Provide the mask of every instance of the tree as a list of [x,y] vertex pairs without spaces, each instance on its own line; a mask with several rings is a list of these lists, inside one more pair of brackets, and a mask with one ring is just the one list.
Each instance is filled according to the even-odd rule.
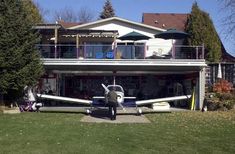
[[192,7],[192,9],[191,13],[188,18],[188,20],[186,26],[186,32],[188,32],[191,36],[188,40],[189,45],[199,45],[204,44],[205,48],[206,60],[210,62],[219,62],[221,58],[221,43],[218,35],[216,31],[212,21],[210,18],[209,14],[201,10],[198,6],[196,2],[195,2]]
[[86,7],[81,7],[79,11],[78,12],[78,20],[83,23],[86,23],[92,21],[94,17],[93,13]]
[[23,6],[24,8],[27,12],[28,13],[27,18],[35,24],[39,23],[43,23],[43,19],[41,15],[41,13],[39,9],[40,9],[40,7],[37,3],[36,5],[32,0],[22,0]]
[[103,7],[103,10],[100,14],[100,19],[104,19],[112,17],[116,16],[115,15],[115,13],[111,3],[110,0],[106,0],[106,1]]
[[[218,0],[222,2],[222,9],[224,13],[225,11],[227,15],[226,15],[222,21],[225,28],[224,29],[225,33],[227,37],[232,37],[230,38],[235,39],[235,11],[235,0]],[[234,44],[235,46],[235,43]]]
[[62,20],[66,22],[80,22],[85,23],[91,21],[94,17],[93,13],[87,8],[85,7],[80,8],[78,12],[75,12],[72,8],[64,7],[66,8],[59,10],[61,11],[55,11],[54,18],[57,21]]
[[34,23],[28,15],[28,11],[24,6],[21,0],[2,0],[0,3],[0,30],[0,67],[0,94],[4,96],[4,99],[11,102],[19,98],[22,94],[23,89],[26,85],[33,86],[39,79],[43,72],[43,67],[40,60],[40,56],[35,46],[38,41],[39,36],[37,34],[32,28]]
[[64,7],[66,8],[59,10],[61,11],[55,11],[54,18],[56,21],[62,20],[66,22],[77,22],[78,20],[78,19],[75,12],[74,12],[72,8]]
[[47,22],[45,17],[49,15],[50,13],[50,11],[49,10],[44,8],[37,2],[33,1],[35,6],[36,6],[41,16],[43,24],[45,22]]

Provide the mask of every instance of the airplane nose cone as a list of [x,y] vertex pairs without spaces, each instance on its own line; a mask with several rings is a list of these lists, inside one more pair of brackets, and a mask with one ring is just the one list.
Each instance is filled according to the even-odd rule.
[[118,95],[117,100],[118,103],[122,103],[123,102],[123,98],[122,95]]

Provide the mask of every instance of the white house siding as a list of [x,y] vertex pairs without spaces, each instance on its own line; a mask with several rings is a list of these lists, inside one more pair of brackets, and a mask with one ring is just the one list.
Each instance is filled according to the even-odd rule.
[[[135,31],[144,35],[151,37],[152,38],[148,40],[144,40],[136,41],[137,42],[135,43],[140,42],[146,43],[147,46],[145,55],[148,57],[154,55],[160,56],[165,55],[171,54],[172,45],[172,41],[171,40],[167,40],[155,38],[154,37],[155,34],[159,33],[159,31],[135,25],[128,24],[123,22],[113,20],[112,23],[108,22],[106,23],[98,24],[94,27],[95,26],[89,26],[85,27],[94,30],[117,30],[119,34],[119,36],[122,36],[131,32]],[[117,40],[117,42],[124,42],[126,41]]]

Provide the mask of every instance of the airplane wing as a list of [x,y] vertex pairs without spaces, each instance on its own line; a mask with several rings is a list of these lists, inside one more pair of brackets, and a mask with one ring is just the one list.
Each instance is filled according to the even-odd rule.
[[65,97],[57,96],[49,95],[41,94],[37,94],[37,97],[45,99],[55,100],[60,101],[73,102],[81,104],[90,105],[92,104],[92,101],[91,100],[87,100],[74,98]]
[[105,97],[103,96],[94,96],[91,98],[96,99],[105,99]]
[[191,98],[191,95],[185,95],[187,96],[183,95],[185,96],[178,96],[172,97],[160,98],[154,99],[144,100],[136,101],[136,105],[139,106],[137,105],[142,105],[151,104],[159,102],[172,101],[178,100],[182,100]]
[[136,99],[136,97],[124,97],[124,99]]

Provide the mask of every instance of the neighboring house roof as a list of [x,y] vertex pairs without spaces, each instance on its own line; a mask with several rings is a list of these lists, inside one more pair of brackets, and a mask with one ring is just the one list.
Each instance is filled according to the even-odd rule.
[[222,52],[221,61],[224,62],[230,62],[235,63],[235,57],[229,54],[224,47],[223,43],[221,41],[221,46],[222,50],[221,48]]
[[82,24],[83,23],[73,22],[66,22],[61,20],[57,22],[59,23],[57,24],[60,24],[63,28],[67,29],[71,27],[77,26]]
[[143,13],[142,22],[145,24],[159,28],[165,29],[174,28],[178,30],[184,31],[185,30],[185,26],[187,21],[187,18],[189,14],[185,14],[169,13]]
[[89,27],[94,25],[101,24],[106,22],[117,21],[123,22],[129,24],[131,24],[137,26],[148,28],[154,30],[161,31],[165,31],[165,29],[156,27],[149,25],[137,22],[132,21],[125,19],[117,17],[113,17],[109,18],[103,19],[88,23],[84,24],[77,25],[69,28],[70,29],[77,29]]
[[[167,13],[143,13],[142,21],[145,25],[146,24],[157,27],[158,28],[165,28],[163,29],[175,28],[178,30],[185,31],[185,28],[188,16],[189,16],[189,14],[185,14]],[[222,54],[221,61],[224,62],[235,62],[235,57],[234,57],[228,53],[227,52],[223,45],[222,41],[221,43],[222,49],[221,48]]]

